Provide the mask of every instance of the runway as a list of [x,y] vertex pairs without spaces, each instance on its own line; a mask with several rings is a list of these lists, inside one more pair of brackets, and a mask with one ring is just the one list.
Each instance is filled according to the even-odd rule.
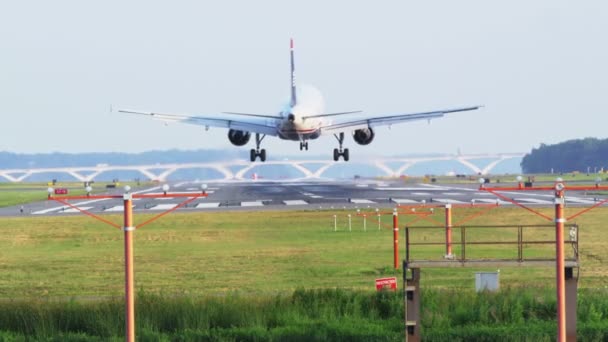
[[[478,184],[412,184],[397,180],[386,181],[374,180],[346,180],[344,181],[312,181],[308,182],[276,181],[250,181],[209,183],[207,189],[208,197],[195,200],[177,211],[198,211],[207,212],[233,210],[307,210],[373,208],[384,208],[393,207],[399,204],[445,204],[498,203],[502,205],[514,205],[487,192],[478,190]],[[19,216],[23,215],[42,216],[77,215],[79,211],[54,201],[40,201],[24,205],[23,214],[18,206],[0,208],[0,216]],[[122,201],[118,199],[73,200],[71,204],[96,214],[111,213],[120,213],[122,209]],[[134,199],[134,212],[159,213],[172,208],[179,204],[183,199],[167,197],[155,199]],[[553,204],[553,194],[549,192],[511,191],[502,194],[527,206],[549,206]],[[590,206],[604,198],[583,193],[569,192],[566,199],[567,205]],[[201,183],[193,182],[178,182],[171,184],[170,192],[201,192]],[[136,193],[161,193],[160,185],[153,187],[133,189]]]

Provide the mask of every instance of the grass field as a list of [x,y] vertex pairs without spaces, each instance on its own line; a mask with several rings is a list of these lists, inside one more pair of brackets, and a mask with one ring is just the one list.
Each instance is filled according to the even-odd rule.
[[[359,217],[353,219],[352,232],[347,229],[346,211],[282,211],[278,212],[249,212],[179,213],[168,216],[135,232],[135,280],[138,293],[138,331],[143,340],[217,341],[230,340],[402,340],[402,304],[400,293],[383,297],[374,293],[374,278],[394,275],[401,279],[401,271],[392,270],[392,244],[391,215],[383,217],[384,227],[379,231],[375,220],[369,219],[366,232]],[[85,217],[0,218],[0,340],[22,340],[30,335],[45,340],[120,340],[122,332],[123,258],[123,239],[121,231]],[[492,340],[498,336],[512,335],[514,340],[552,340],[554,335],[554,268],[504,268],[500,270],[501,295],[481,297],[474,293],[474,273],[484,269],[422,269],[423,305],[423,323],[426,335],[434,340]],[[603,263],[608,259],[604,223],[608,215],[608,209],[597,209],[579,217],[581,257],[579,311],[579,332],[589,340],[604,340],[608,315],[608,271]],[[551,224],[517,208],[498,208],[468,224]],[[472,250],[466,254],[498,258],[513,257],[514,246]],[[517,232],[495,232],[486,227],[470,239],[513,240]],[[552,238],[552,228],[544,228],[526,233],[531,240]],[[417,251],[423,258],[442,257],[443,247],[429,247]],[[439,230],[417,234],[419,241],[440,240],[444,233]],[[526,254],[550,256],[553,251],[526,246]],[[468,209],[454,211],[454,223],[472,214]],[[414,216],[400,215],[400,226],[412,220]],[[135,225],[151,216],[136,214]],[[120,224],[120,215],[103,216]],[[338,231],[334,231],[333,214],[338,216]],[[443,215],[439,210],[433,217],[441,222]],[[567,215],[576,212],[579,208],[567,208]],[[540,210],[551,217],[552,208]],[[401,230],[400,240],[403,257],[403,235]]]
[[[40,201],[45,200],[48,193],[47,190],[50,186],[54,188],[67,188],[70,195],[84,195],[86,192],[82,182],[59,182],[54,185],[50,185],[47,183],[32,183],[25,182],[23,183],[0,183],[0,207],[12,206],[30,203],[36,201]],[[92,194],[98,194],[106,191],[106,185],[112,182],[99,182],[92,185]],[[135,182],[121,182],[119,186],[129,185],[134,187],[138,184]],[[147,186],[153,183],[140,183],[140,186]]]
[[[340,287],[359,289],[373,289],[374,278],[387,275],[400,275],[392,267],[392,230],[384,226],[380,232],[373,220],[368,220],[368,230],[364,233],[360,217],[353,220],[353,231],[349,232],[346,226],[346,212],[295,211],[291,212],[253,212],[181,213],[168,216],[135,232],[135,255],[136,285],[150,292],[207,294],[236,290],[273,293],[292,290],[298,287],[315,288]],[[2,232],[0,239],[0,297],[97,297],[114,296],[122,294],[123,239],[121,231],[89,218],[82,217],[4,218],[0,221]],[[608,272],[602,263],[608,259],[603,222],[608,214],[607,209],[596,209],[576,219],[580,227],[581,287],[599,287],[608,285]],[[553,286],[553,269],[537,268],[508,268],[500,270],[502,285],[515,286],[533,283],[542,286]],[[423,270],[424,285],[444,287],[473,287],[474,270],[465,268],[434,270]],[[471,224],[512,224],[548,223],[520,209],[502,208],[474,220]],[[516,231],[498,233],[484,228],[474,238],[505,240],[516,238]],[[496,247],[484,257],[514,257],[516,247]],[[525,232],[530,239],[552,239],[552,228]],[[412,254],[421,253],[422,258],[443,256],[443,247],[419,249]],[[420,239],[441,240],[442,230],[419,235]],[[552,254],[551,250],[527,248],[526,254]],[[481,256],[483,249],[468,248],[467,255]],[[471,214],[462,209],[460,213],[455,212],[454,221]],[[338,232],[333,231],[333,214],[338,215]],[[150,215],[137,215],[136,223],[148,219]],[[120,224],[120,216],[105,216]],[[391,216],[384,216],[384,223],[390,226]],[[401,225],[412,218],[401,215]],[[403,256],[403,235],[401,235],[401,256]],[[442,214],[437,212],[436,219],[440,221]],[[551,216],[551,209],[544,210]]]

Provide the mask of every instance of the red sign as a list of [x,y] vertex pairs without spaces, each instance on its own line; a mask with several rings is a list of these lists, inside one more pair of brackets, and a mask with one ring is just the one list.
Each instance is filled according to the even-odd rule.
[[380,278],[375,280],[376,287],[377,291],[382,291],[380,290],[386,289],[397,290],[397,281],[396,277],[391,277],[389,278]]
[[57,195],[64,195],[68,194],[68,189],[66,188],[58,188],[54,190],[54,193]]

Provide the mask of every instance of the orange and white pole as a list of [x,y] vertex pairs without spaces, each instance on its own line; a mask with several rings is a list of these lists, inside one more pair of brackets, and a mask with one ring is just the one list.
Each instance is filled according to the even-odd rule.
[[124,225],[123,229],[124,233],[125,275],[125,319],[126,327],[125,336],[127,342],[135,342],[135,309],[134,292],[133,247],[133,231],[136,229],[133,227],[132,210],[132,196],[129,192],[123,195],[124,209]]
[[555,184],[555,212],[556,256],[556,274],[557,296],[557,310],[558,332],[558,342],[566,342],[566,318],[565,283],[564,243],[564,238],[563,234],[565,222],[566,221],[564,213],[564,187],[563,183],[559,182]]
[[398,230],[399,232],[398,223],[398,214],[396,208],[393,212],[393,227],[394,255],[394,269],[398,269],[399,267],[398,254]]
[[448,258],[452,258],[452,205],[450,204],[446,204],[445,207],[445,237],[446,249],[446,253],[445,257]]

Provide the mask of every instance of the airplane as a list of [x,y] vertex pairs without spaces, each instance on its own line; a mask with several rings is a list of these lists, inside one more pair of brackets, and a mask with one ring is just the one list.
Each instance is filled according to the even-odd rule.
[[349,161],[349,148],[343,148],[345,132],[351,133],[355,142],[361,145],[367,145],[371,143],[375,136],[374,128],[381,126],[391,126],[399,123],[420,120],[429,120],[442,117],[449,113],[476,110],[483,106],[474,106],[432,111],[425,112],[349,118],[349,115],[357,114],[361,115],[362,110],[331,113],[325,113],[322,108],[322,96],[299,96],[296,85],[294,55],[294,42],[291,38],[290,43],[291,81],[290,100],[277,115],[228,112],[224,112],[219,115],[189,115],[169,114],[122,109],[117,111],[123,113],[144,115],[167,122],[180,122],[205,126],[206,131],[211,127],[228,128],[228,139],[234,146],[245,146],[254,132],[256,149],[250,149],[250,161],[254,162],[258,157],[262,163],[266,160],[266,149],[260,149],[261,143],[266,136],[273,136],[285,140],[300,141],[300,150],[308,150],[308,141],[316,139],[323,135],[334,135],[340,147],[333,149],[333,160],[337,161],[342,157],[344,161]]

